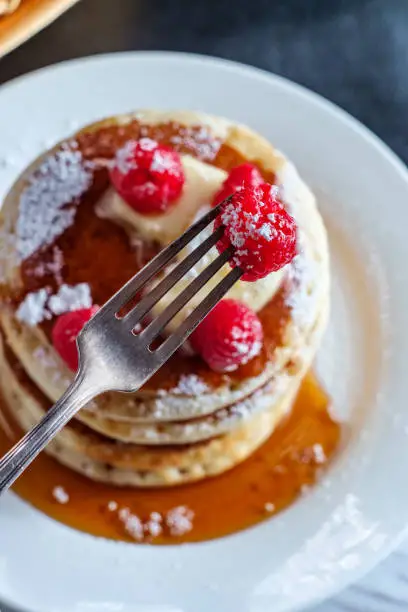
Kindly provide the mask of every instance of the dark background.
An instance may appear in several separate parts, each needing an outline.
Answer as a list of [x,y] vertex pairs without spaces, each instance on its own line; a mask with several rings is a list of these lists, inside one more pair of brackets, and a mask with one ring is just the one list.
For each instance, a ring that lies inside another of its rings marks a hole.
[[179,50],[219,56],[254,65],[285,76],[314,90],[333,101],[361,120],[383,139],[407,162],[408,158],[408,131],[406,121],[408,109],[408,0],[82,0],[76,6],[45,30],[0,61],[0,82],[45,65],[70,58],[97,53],[124,50]]

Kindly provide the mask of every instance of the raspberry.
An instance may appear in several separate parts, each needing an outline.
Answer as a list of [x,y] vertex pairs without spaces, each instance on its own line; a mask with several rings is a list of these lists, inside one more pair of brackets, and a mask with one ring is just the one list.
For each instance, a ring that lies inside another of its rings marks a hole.
[[223,205],[223,210],[214,222],[214,230],[223,225],[225,229],[224,234],[217,244],[217,248],[220,253],[232,245],[235,250],[230,262],[232,267],[240,267],[244,273],[241,280],[252,282],[258,280],[279,269],[291,261],[296,254],[296,237],[297,229],[295,221],[283,207],[277,196],[277,188],[264,183],[256,187],[245,186],[234,194],[231,200]]
[[263,331],[261,322],[256,313],[251,309],[239,301],[230,299],[225,299],[220,301],[195,330],[190,338],[193,348],[197,351],[212,370],[222,372],[232,371],[244,364],[260,353],[263,341]]
[[58,317],[52,331],[52,338],[55,349],[71,370],[76,371],[78,368],[78,352],[76,342],[77,336],[84,326],[98,310],[98,306],[93,306],[90,308],[79,309],[75,311],[66,312]]
[[213,201],[213,206],[217,205],[229,196],[241,189],[244,185],[255,187],[261,185],[264,181],[257,167],[250,163],[244,163],[232,169],[223,184],[221,188],[215,195]]
[[113,166],[110,171],[111,180],[119,195],[133,208],[137,211],[144,214],[155,214],[165,212],[181,193],[185,179],[180,155],[168,147],[160,144],[149,138],[143,138],[137,141],[128,141],[122,148],[117,151]]

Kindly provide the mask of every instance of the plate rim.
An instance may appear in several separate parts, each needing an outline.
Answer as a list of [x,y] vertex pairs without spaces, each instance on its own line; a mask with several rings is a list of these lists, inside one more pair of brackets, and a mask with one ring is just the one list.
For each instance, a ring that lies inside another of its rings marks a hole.
[[[304,99],[311,99],[319,106],[324,108],[344,123],[355,130],[372,144],[380,153],[385,154],[391,163],[396,165],[397,170],[402,173],[408,182],[408,166],[395,151],[370,128],[339,105],[313,90],[282,75],[254,66],[237,61],[211,55],[190,52],[176,51],[150,50],[146,51],[130,50],[131,51],[105,52],[64,60],[50,64],[17,76],[6,81],[0,85],[0,95],[4,90],[17,86],[26,81],[34,79],[45,74],[51,74],[60,70],[89,63],[103,63],[108,60],[118,59],[137,58],[144,60],[158,60],[181,59],[197,63],[216,66],[223,66],[231,71],[245,73],[250,76],[254,74],[266,81],[273,80],[286,90],[291,90]],[[67,0],[75,3],[80,0]]]

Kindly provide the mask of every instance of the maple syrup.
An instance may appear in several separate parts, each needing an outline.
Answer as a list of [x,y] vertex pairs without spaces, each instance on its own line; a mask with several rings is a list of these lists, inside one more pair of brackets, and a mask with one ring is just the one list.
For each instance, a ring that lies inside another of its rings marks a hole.
[[[266,442],[246,461],[225,474],[194,484],[154,490],[119,488],[94,482],[59,464],[43,452],[14,485],[14,491],[22,498],[52,518],[78,530],[112,539],[132,541],[118,517],[109,507],[127,508],[143,520],[147,520],[151,513],[167,514],[172,508],[187,507],[192,513],[192,529],[178,538],[165,530],[157,537],[144,539],[156,544],[172,544],[180,542],[195,542],[217,538],[242,530],[262,521],[286,508],[308,487],[314,484],[321,470],[331,461],[339,442],[340,427],[329,414],[330,399],[310,372],[304,379],[291,413]],[[4,454],[22,434],[2,401],[0,416],[0,456]],[[66,504],[54,499],[53,492],[59,486],[70,497]]]

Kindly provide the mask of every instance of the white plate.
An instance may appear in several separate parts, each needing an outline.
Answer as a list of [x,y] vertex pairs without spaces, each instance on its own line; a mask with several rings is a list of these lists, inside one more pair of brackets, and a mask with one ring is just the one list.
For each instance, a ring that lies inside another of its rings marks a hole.
[[20,169],[38,152],[78,126],[103,116],[140,107],[191,108],[226,116],[245,123],[260,131],[293,159],[308,182],[317,191],[330,235],[333,266],[333,304],[330,328],[318,360],[322,376],[348,424],[339,456],[322,483],[296,504],[276,518],[236,535],[208,543],[169,547],[138,546],[95,539],[55,523],[10,494],[0,502],[0,599],[31,612],[256,612],[296,610],[326,597],[363,574],[401,539],[408,517],[408,493],[402,476],[408,463],[408,377],[404,371],[408,355],[408,236],[408,177],[405,167],[378,139],[339,109],[299,87],[273,75],[223,61],[175,54],[136,53],[80,60],[43,70],[13,82],[0,90],[0,190],[4,193]]

